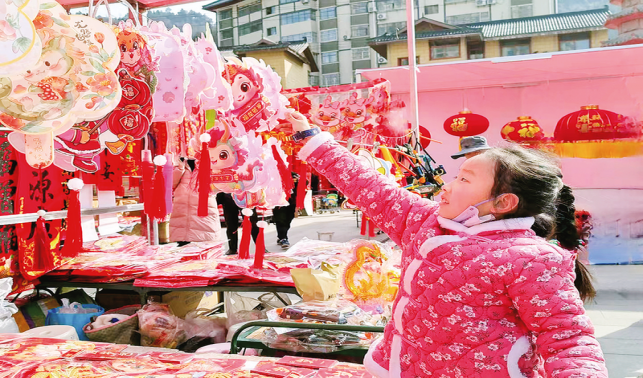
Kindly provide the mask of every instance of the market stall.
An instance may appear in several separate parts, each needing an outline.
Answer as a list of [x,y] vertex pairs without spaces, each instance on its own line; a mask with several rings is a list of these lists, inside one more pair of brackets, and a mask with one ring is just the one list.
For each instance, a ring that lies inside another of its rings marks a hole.
[[[453,122],[446,123],[451,117],[467,119],[458,114],[465,109],[484,117],[490,122],[487,129],[473,133],[486,137],[492,147],[508,140],[557,153],[562,159],[564,178],[577,194],[577,209],[584,211],[584,230],[592,229],[588,245],[590,262],[597,264],[634,263],[643,261],[641,184],[643,177],[641,169],[643,150],[641,142],[641,81],[643,77],[643,48],[639,45],[473,60],[418,66],[419,123],[431,129],[432,136],[444,143],[431,145],[431,155],[445,159],[440,161],[448,172],[456,172],[462,161],[443,158],[458,151],[458,135],[449,131]],[[388,79],[392,94],[404,100],[408,98],[408,69],[404,67],[388,67],[360,71],[363,80]]]

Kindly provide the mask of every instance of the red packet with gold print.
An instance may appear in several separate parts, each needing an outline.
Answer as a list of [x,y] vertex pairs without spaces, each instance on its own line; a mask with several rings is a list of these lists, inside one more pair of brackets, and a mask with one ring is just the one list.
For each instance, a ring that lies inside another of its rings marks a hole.
[[337,363],[337,361],[333,360],[314,358],[305,357],[289,356],[285,356],[275,362],[278,364],[291,366],[317,369],[334,367]]
[[252,373],[256,373],[265,375],[273,377],[282,378],[288,377],[293,378],[297,377],[302,378],[307,377],[311,377],[315,374],[315,370],[303,368],[287,366],[278,364],[273,362],[264,361],[257,363],[256,367],[251,370]]
[[330,368],[323,368],[318,371],[315,378],[374,378],[365,368],[356,366],[340,365]]

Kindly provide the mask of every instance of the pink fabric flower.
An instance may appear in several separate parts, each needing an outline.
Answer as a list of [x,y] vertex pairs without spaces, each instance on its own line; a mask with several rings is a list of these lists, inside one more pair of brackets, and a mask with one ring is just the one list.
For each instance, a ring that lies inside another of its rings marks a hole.
[[106,96],[112,93],[116,90],[118,83],[115,75],[111,73],[100,73],[92,77],[87,80],[87,84],[89,84],[92,91],[94,91],[101,96]]

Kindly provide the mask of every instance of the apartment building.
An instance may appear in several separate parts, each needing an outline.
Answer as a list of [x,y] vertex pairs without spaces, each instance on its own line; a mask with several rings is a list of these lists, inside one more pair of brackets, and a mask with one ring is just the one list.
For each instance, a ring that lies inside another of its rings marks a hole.
[[[441,63],[454,61],[487,58],[584,49],[600,47],[609,39],[608,31],[604,24],[610,12],[607,7],[594,10],[564,13],[476,23],[459,26],[449,25],[425,18],[417,21],[415,26],[416,34],[416,62],[420,64]],[[379,66],[395,66],[408,65],[408,57],[406,27],[393,34],[385,34],[370,40],[370,46],[379,54]]]
[[[320,72],[310,73],[309,84],[327,86],[351,83],[355,81],[355,70],[376,67],[389,64],[387,58],[371,42],[379,37],[396,38],[404,34],[406,26],[406,0],[217,0],[202,8],[217,13],[217,38],[222,49],[243,45],[252,45],[266,40],[278,43],[299,41],[305,39],[308,43]],[[555,14],[560,0],[414,0],[416,20],[427,20],[452,28],[461,25]],[[479,43],[478,49],[472,44],[473,55],[484,55]]]

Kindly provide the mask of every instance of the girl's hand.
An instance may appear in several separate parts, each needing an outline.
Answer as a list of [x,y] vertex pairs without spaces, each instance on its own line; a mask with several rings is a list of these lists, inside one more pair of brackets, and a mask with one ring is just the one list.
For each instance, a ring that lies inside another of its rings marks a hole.
[[311,129],[311,128],[305,116],[298,112],[294,110],[286,114],[286,120],[292,124],[293,130],[295,132],[305,131]]

